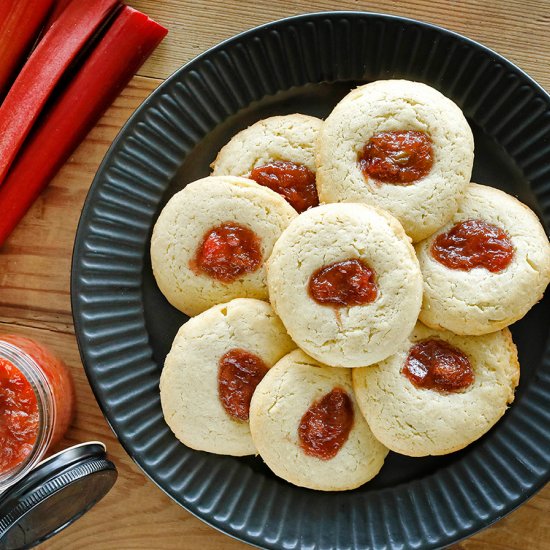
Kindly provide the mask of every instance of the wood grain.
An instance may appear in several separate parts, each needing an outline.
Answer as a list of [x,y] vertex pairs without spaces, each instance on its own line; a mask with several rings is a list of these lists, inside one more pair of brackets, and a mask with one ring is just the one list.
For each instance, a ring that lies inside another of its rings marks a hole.
[[[515,62],[548,89],[550,85],[549,53],[550,14],[548,0],[465,1],[426,0],[361,2],[354,0],[274,0],[267,2],[228,0],[221,2],[202,0],[130,0],[129,4],[144,11],[169,28],[169,36],[130,84],[43,194],[0,252],[0,331],[21,333],[38,339],[51,347],[68,362],[75,377],[78,397],[78,412],[74,424],[60,448],[83,441],[98,439],[105,442],[119,469],[119,479],[113,491],[85,517],[42,547],[54,550],[77,548],[81,550],[194,549],[215,550],[247,547],[200,522],[171,501],[137,468],[118,443],[101,414],[86,380],[77,349],[71,315],[69,287],[72,246],[81,208],[97,167],[121,126],[141,102],[170,74],[188,60],[222,40],[253,26],[275,19],[304,12],[334,10],[367,10],[408,16],[444,26],[482,42]],[[490,548],[543,550],[550,547],[550,485],[508,517],[455,547],[470,550]]]
[[180,0],[130,0],[129,4],[145,11],[170,28],[170,34],[144,67],[143,74],[160,78],[165,78],[179,67],[182,63],[221,41],[249,28],[280,18],[309,12],[341,10],[381,12],[414,18],[445,27],[483,43],[516,63],[544,86],[550,88],[550,64],[544,61],[548,54],[550,26],[550,6],[547,0],[494,0],[490,1],[470,0],[450,1],[443,0],[375,1],[363,2],[356,0],[279,0],[267,2],[259,2],[252,0],[228,0],[224,2],[214,2],[207,0],[184,2]]

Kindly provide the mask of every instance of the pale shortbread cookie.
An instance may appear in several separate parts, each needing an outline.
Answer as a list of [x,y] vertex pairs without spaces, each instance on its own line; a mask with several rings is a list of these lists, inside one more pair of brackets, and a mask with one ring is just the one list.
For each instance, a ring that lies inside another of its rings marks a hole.
[[231,175],[248,177],[253,169],[273,161],[288,161],[305,166],[314,173],[316,169],[315,160],[315,153],[317,140],[322,121],[317,118],[301,114],[291,114],[283,116],[276,116],[261,120],[235,135],[220,151],[211,166],[213,175]]
[[[363,202],[384,208],[395,216],[415,242],[426,238],[449,220],[457,208],[458,201],[470,179],[474,156],[474,144],[472,132],[463,114],[456,104],[436,90],[422,83],[399,80],[386,80],[363,85],[349,93],[334,109],[322,126],[319,139],[317,158],[317,183],[320,200],[324,202]],[[423,131],[431,137],[434,157],[432,169],[426,177],[408,185],[384,183],[367,180],[359,167],[358,156],[370,138],[378,133],[390,131]]]
[[[497,189],[472,183],[468,186],[465,196],[452,220],[435,234],[416,246],[418,256],[424,279],[424,296],[420,320],[431,327],[450,330],[458,334],[483,334],[499,330],[522,318],[536,302],[540,300],[550,280],[550,243],[536,215],[528,208],[513,197]],[[471,219],[479,219],[497,226],[507,233],[515,249],[511,264],[501,272],[493,273],[481,267],[466,271],[448,268],[434,259],[430,251],[433,242],[437,236],[450,230],[456,223]]]
[[179,440],[190,448],[214,453],[239,456],[255,454],[256,450],[251,437],[248,422],[235,419],[227,413],[220,400],[218,389],[218,372],[220,359],[231,349],[244,349],[259,356],[269,368],[296,346],[289,337],[280,321],[268,303],[253,299],[235,299],[225,304],[217,305],[185,323],[178,332],[165,362],[160,381],[161,404],[166,422]]
[[[261,457],[276,475],[296,485],[318,490],[337,491],[353,489],[372,479],[381,469],[388,450],[374,438],[357,405],[352,388],[351,372],[347,369],[336,369],[319,364],[300,350],[295,350],[278,362],[267,374],[257,387],[251,402],[250,415],[250,427],[255,445]],[[313,403],[331,392],[335,387],[345,390],[353,403],[354,421],[347,440],[334,457],[326,460],[306,454],[300,444],[298,429],[303,416]]]
[[[153,272],[160,290],[172,305],[189,315],[195,315],[218,303],[238,297],[266,299],[268,295],[263,262],[271,255],[272,248],[282,231],[297,214],[293,208],[277,193],[248,179],[229,176],[218,177],[208,177],[191,183],[172,197],[162,211],[154,227],[151,243],[151,256]],[[247,273],[230,283],[221,282],[205,274],[194,271],[190,266],[205,235],[211,228],[227,222],[235,222],[253,231],[261,241],[262,264],[255,272]]]
[[[267,264],[269,293],[271,302],[292,337],[301,348],[317,360],[335,367],[361,367],[379,361],[394,353],[413,328],[417,320],[422,298],[422,278],[413,248],[401,225],[387,212],[362,204],[330,204],[311,209],[294,220],[281,235]],[[371,304],[335,308],[315,302],[308,294],[308,285],[311,275],[323,266],[348,259],[361,259],[374,271],[379,294]]]
[[[482,336],[458,336],[446,331],[437,331],[418,323],[414,331],[395,354],[376,365],[353,371],[353,383],[357,401],[374,435],[391,450],[409,456],[443,455],[462,449],[483,435],[499,420],[513,400],[520,373],[516,347],[508,329]],[[418,388],[401,372],[411,347],[416,342],[430,338],[436,338],[447,342],[464,353],[468,358],[474,372],[474,382],[462,392],[442,393],[432,389]]]

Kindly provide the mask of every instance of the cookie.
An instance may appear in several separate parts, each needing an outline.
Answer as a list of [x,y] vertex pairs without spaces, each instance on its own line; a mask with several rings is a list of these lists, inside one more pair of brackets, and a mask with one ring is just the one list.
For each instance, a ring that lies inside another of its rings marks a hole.
[[413,248],[399,223],[387,212],[362,204],[329,204],[304,212],[287,227],[275,245],[267,266],[267,277],[271,302],[294,341],[307,353],[319,361],[334,367],[361,367],[380,361],[395,352],[416,323],[422,300],[422,278]]
[[424,278],[424,297],[420,320],[431,327],[450,330],[456,333],[477,335],[496,331],[513,323],[523,317],[535,303],[541,299],[550,279],[550,244],[542,226],[534,213],[512,196],[488,186],[470,184],[456,214],[449,223],[432,236],[415,246]]
[[213,175],[230,175],[247,177],[280,193],[299,213],[319,203],[315,180],[315,153],[317,140],[322,120],[302,114],[292,114],[283,116],[276,116],[261,120],[235,135],[220,151],[212,165]]
[[229,176],[217,177],[208,177],[189,184],[171,198],[162,211],[155,225],[151,241],[151,257],[153,272],[159,288],[171,304],[188,315],[196,315],[216,304],[238,297],[267,298],[264,264],[281,232],[297,214],[280,195],[247,179]]
[[362,202],[386,209],[400,221],[408,235],[416,242],[427,237],[447,222],[457,209],[459,199],[470,179],[474,156],[474,142],[471,130],[459,107],[435,89],[421,83],[402,80],[378,81],[358,87],[342,99],[323,124],[320,132],[317,155],[317,182],[320,200],[325,203],[340,202]]
[[514,398],[514,392],[519,380],[519,367],[516,348],[508,329],[481,336],[459,336],[446,331],[437,331],[419,323],[411,335],[400,347],[399,351],[382,362],[367,368],[353,370],[353,383],[357,401],[374,435],[391,450],[409,456],[443,455],[462,449],[485,434],[501,417]]
[[378,473],[388,452],[386,448],[376,440],[359,410],[352,390],[351,373],[348,369],[336,369],[319,364],[300,350],[295,350],[279,361],[267,374],[257,387],[250,406],[250,428],[255,445],[263,460],[276,475],[296,485],[318,490],[335,491],[353,489],[368,481]]
[[272,366],[295,346],[269,304],[258,300],[245,298],[218,305],[191,319],[181,327],[166,359],[160,382],[161,404],[165,420],[177,438],[190,448],[220,454],[240,456],[254,454],[256,450],[251,438],[248,420],[249,407],[251,394],[259,381]]

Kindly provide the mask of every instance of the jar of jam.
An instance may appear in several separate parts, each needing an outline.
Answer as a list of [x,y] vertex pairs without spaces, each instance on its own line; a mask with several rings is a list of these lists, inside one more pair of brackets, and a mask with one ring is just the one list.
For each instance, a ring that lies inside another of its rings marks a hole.
[[20,480],[42,460],[48,452],[58,444],[65,434],[73,417],[75,397],[73,383],[67,366],[42,345],[30,339],[21,336],[0,334],[0,491]]
[[100,442],[81,443],[51,455],[69,427],[74,412],[75,394],[70,372],[65,364],[42,345],[30,339],[20,336],[0,334],[0,550],[14,550],[32,547],[43,542],[73,523],[105,496],[116,482],[117,469],[107,456],[105,446]]

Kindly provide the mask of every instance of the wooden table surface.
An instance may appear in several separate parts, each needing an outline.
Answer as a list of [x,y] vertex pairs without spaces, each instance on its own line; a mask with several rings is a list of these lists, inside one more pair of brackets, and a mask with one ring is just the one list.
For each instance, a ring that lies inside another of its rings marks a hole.
[[[97,168],[111,142],[127,118],[158,85],[177,68],[207,48],[234,34],[264,22],[299,13],[340,9],[376,11],[409,16],[449,28],[481,42],[508,57],[550,91],[550,13],[548,0],[465,1],[425,0],[360,2],[356,0],[272,0],[264,2],[245,0],[128,0],[129,4],[145,12],[168,28],[169,35],[46,190],[0,252],[0,331],[24,334],[44,342],[62,356],[71,367],[77,385],[78,407],[76,419],[61,447],[90,440],[104,440],[119,470],[119,479],[113,491],[85,517],[43,546],[50,549],[195,549],[246,548],[246,546],[210,528],[175,504],[144,475],[125,453],[105,421],[89,387],[79,357],[71,314],[69,286],[72,246],[80,211]],[[455,547],[459,548],[550,549],[550,484],[522,507],[500,522]]]

